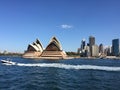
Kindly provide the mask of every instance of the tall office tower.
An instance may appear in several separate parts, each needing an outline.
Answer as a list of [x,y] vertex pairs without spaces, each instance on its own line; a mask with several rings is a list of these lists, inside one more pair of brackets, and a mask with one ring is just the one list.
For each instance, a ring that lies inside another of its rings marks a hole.
[[92,45],[92,56],[95,57],[99,56],[99,47],[96,45]]
[[113,39],[112,42],[112,55],[116,56],[119,55],[119,39]]
[[92,56],[92,46],[95,45],[95,37],[91,36],[90,35],[89,40],[90,52],[90,56]]
[[91,36],[89,38],[89,44],[90,46],[95,45],[95,37]]
[[81,42],[81,48],[82,50],[85,49],[85,44],[86,46],[85,40],[84,38]]
[[85,47],[86,45],[85,40],[84,38],[81,42],[80,51],[80,56],[84,57],[85,55]]
[[100,44],[99,47],[99,53],[102,54],[103,54],[104,50],[103,48],[103,44]]

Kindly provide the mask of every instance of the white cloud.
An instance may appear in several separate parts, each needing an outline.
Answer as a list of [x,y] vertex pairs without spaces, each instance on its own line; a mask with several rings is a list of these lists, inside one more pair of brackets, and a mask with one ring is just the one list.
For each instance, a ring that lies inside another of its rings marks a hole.
[[61,28],[65,29],[69,29],[73,28],[73,26],[65,24],[64,24],[60,26]]

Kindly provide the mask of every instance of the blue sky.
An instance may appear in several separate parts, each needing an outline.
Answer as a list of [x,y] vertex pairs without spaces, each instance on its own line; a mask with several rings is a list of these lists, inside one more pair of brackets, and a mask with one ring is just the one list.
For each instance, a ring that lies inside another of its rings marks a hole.
[[95,36],[96,40],[96,44],[98,44],[102,43],[105,45],[111,45],[112,41],[112,39],[119,38],[120,38],[120,1],[118,0],[0,0],[0,47],[0,51],[7,50],[7,51],[22,52],[27,49],[28,44],[33,42],[37,37],[40,40],[44,47],[45,48],[49,42],[49,41],[52,36],[56,36],[60,41],[64,50],[67,51],[77,51],[77,49],[80,45],[82,39],[85,38],[87,42],[90,35]]

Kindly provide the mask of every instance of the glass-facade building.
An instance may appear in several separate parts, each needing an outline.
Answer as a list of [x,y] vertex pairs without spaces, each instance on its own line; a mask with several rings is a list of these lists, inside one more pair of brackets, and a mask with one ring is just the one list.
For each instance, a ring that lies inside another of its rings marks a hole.
[[81,44],[81,49],[83,50],[84,49],[86,44],[84,39],[83,41],[82,39]]
[[119,55],[119,39],[113,39],[112,42],[112,55],[116,56]]

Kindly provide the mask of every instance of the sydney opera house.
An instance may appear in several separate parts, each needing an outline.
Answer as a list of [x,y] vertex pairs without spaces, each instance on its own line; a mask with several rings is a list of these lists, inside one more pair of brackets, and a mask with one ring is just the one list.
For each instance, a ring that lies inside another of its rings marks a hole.
[[43,49],[43,47],[39,40],[37,38],[36,41],[31,44],[28,45],[28,47],[23,56],[25,58],[32,58],[47,59],[66,59],[67,55],[66,55],[65,51],[62,50],[62,47],[60,43],[56,37],[52,37],[49,43],[45,49]]

